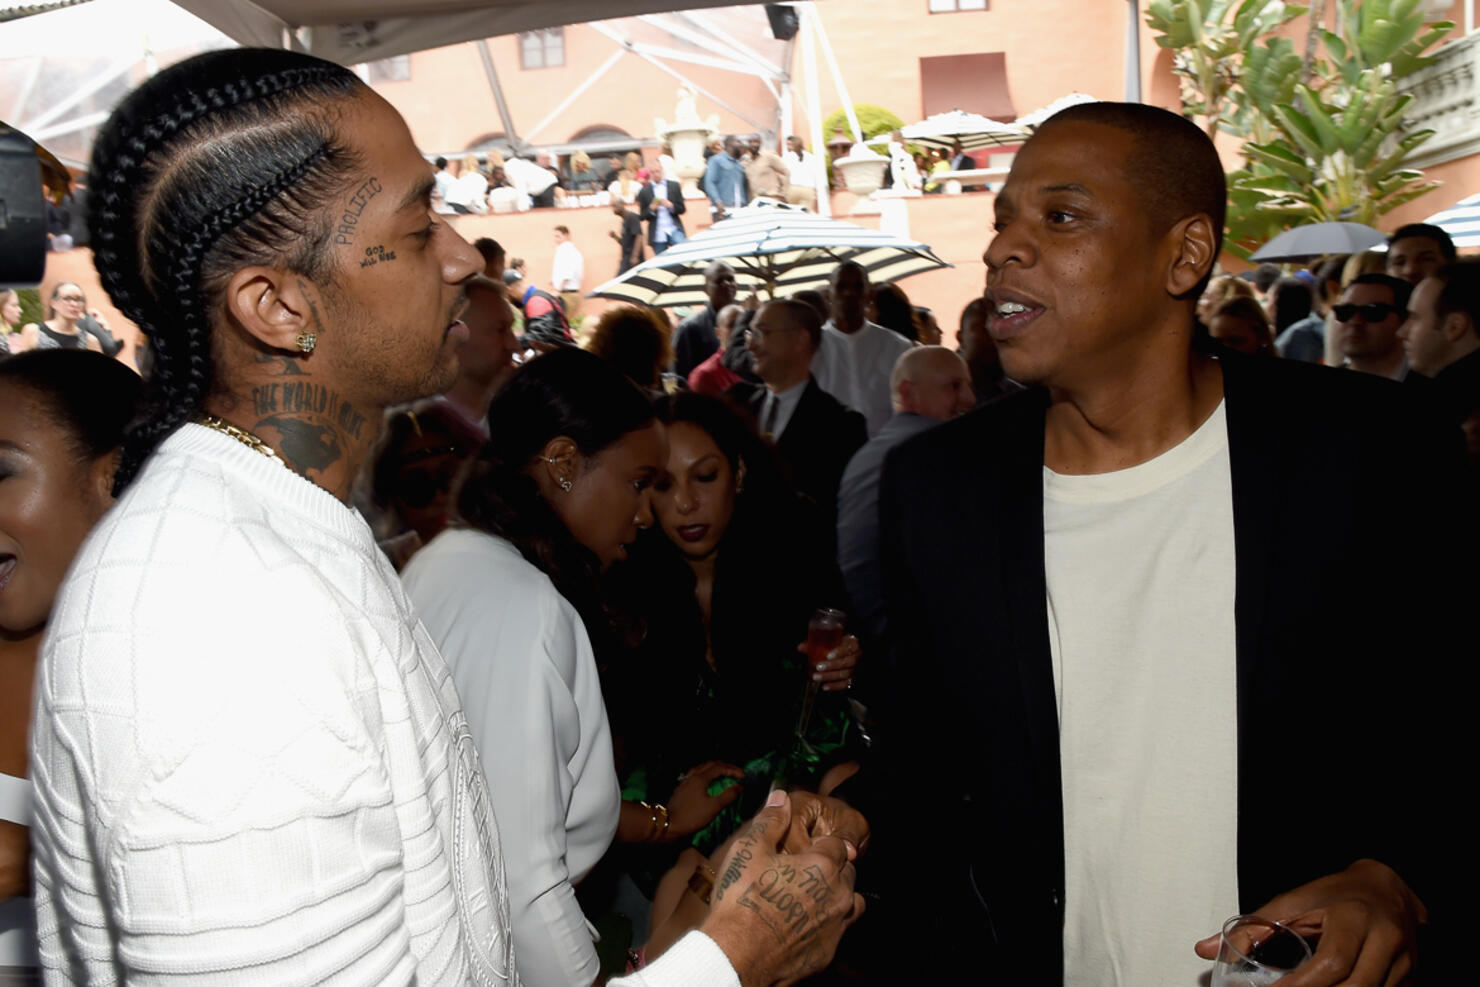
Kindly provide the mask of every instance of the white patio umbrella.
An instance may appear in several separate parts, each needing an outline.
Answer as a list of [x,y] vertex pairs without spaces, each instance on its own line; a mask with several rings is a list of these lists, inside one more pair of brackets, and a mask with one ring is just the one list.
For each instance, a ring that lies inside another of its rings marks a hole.
[[1098,101],[1095,97],[1082,93],[1074,92],[1059,98],[1047,105],[1020,117],[1013,122],[1013,126],[1030,130],[1037,127],[1058,112],[1071,106]]
[[[1023,128],[999,122],[987,117],[958,110],[937,114],[901,129],[901,133],[905,140],[915,143],[950,148],[955,141],[959,141],[964,149],[969,151],[987,147],[1018,144],[1023,142],[1031,135]],[[886,134],[874,140],[887,140]]]
[[1475,194],[1464,199],[1449,208],[1428,217],[1424,222],[1438,226],[1450,234],[1456,248],[1460,249],[1480,247],[1480,194]]
[[592,291],[590,296],[664,307],[705,304],[704,275],[709,264],[719,259],[733,266],[740,294],[763,288],[771,297],[783,297],[804,289],[825,286],[837,264],[848,259],[862,264],[873,282],[890,282],[929,270],[952,266],[934,255],[926,244],[810,213],[771,209],[759,210],[721,222],[681,244],[647,260]]

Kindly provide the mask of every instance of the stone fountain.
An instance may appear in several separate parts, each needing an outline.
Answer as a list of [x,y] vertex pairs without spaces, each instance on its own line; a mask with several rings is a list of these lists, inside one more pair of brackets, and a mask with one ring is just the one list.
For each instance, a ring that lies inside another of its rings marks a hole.
[[709,142],[718,131],[718,114],[712,114],[703,120],[698,116],[696,105],[696,91],[687,84],[679,88],[674,121],[666,122],[661,118],[655,118],[656,133],[671,149],[685,198],[705,198],[697,183],[705,172],[706,161],[704,151]]

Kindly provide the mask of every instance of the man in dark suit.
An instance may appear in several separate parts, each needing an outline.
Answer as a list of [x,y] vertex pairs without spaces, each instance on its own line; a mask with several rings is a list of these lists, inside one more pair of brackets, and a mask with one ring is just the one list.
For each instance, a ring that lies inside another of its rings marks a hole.
[[648,223],[647,240],[655,255],[684,241],[686,237],[682,217],[686,210],[680,183],[670,180],[665,182],[655,173],[651,181],[645,182],[639,190],[636,199],[641,219]]
[[736,278],[733,268],[723,261],[715,260],[706,267],[704,289],[709,304],[682,320],[675,330],[673,340],[673,371],[684,379],[701,363],[720,348],[715,328],[718,313],[736,299]]
[[[1458,719],[1445,696],[1466,695],[1469,648],[1454,619],[1477,592],[1464,558],[1474,539],[1432,510],[1399,539],[1357,537],[1396,503],[1461,504],[1462,472],[1457,436],[1431,423],[1397,384],[1301,364],[1201,354],[1193,345],[1193,307],[1218,254],[1225,209],[1223,170],[1208,138],[1180,117],[1149,106],[1101,103],[1068,109],[1045,124],[1019,154],[995,206],[997,235],[986,252],[989,325],[1009,377],[1033,386],[907,441],[887,458],[880,497],[891,649],[888,686],[877,691],[876,764],[838,792],[866,810],[876,804],[874,865],[889,873],[877,919],[892,911],[894,938],[970,945],[975,968],[1005,984],[1192,984],[1206,971],[1223,917],[1255,910],[1319,936],[1314,961],[1288,983],[1305,987],[1396,985],[1412,967],[1425,920],[1425,970],[1445,984],[1440,937],[1457,922],[1444,865],[1459,851],[1436,768]],[[962,849],[959,863],[921,878],[879,859],[889,846],[917,848],[922,825]]]
[[817,506],[830,531],[835,522],[839,481],[850,458],[867,441],[866,424],[861,414],[850,410],[820,388],[810,374],[810,363],[821,339],[821,321],[816,312],[802,302],[772,301],[758,309],[747,332],[747,344],[763,386],[739,384],[731,392],[751,409],[763,433],[772,442],[796,492]]

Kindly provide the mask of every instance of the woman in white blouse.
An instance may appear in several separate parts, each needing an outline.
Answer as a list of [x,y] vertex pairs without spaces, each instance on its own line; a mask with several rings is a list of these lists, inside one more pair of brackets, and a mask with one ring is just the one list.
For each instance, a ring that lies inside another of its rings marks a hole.
[[487,194],[488,182],[485,176],[480,172],[477,157],[469,153],[461,161],[460,173],[451,185],[445,197],[446,204],[457,213],[486,213],[488,209]]
[[468,467],[456,497],[462,526],[446,530],[415,556],[402,575],[408,594],[451,670],[485,769],[502,842],[519,974],[526,987],[591,984],[599,971],[594,942],[573,891],[616,838],[628,842],[671,842],[698,831],[739,794],[737,785],[712,798],[705,791],[715,778],[742,776],[738,767],[710,763],[690,770],[666,807],[621,802],[596,656],[604,647],[621,647],[621,633],[603,605],[600,576],[652,520],[649,490],[666,464],[666,437],[647,398],[630,381],[592,354],[571,348],[548,353],[520,369],[495,399],[489,413],[490,440]]

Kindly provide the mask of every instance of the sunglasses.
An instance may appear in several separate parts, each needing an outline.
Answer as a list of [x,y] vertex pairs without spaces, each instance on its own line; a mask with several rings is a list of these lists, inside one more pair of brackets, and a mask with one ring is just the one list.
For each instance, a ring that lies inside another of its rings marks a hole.
[[1364,321],[1370,323],[1384,321],[1391,313],[1406,314],[1405,310],[1386,303],[1368,303],[1363,305],[1347,304],[1336,304],[1332,310],[1339,322],[1349,322],[1356,314],[1360,313]]

